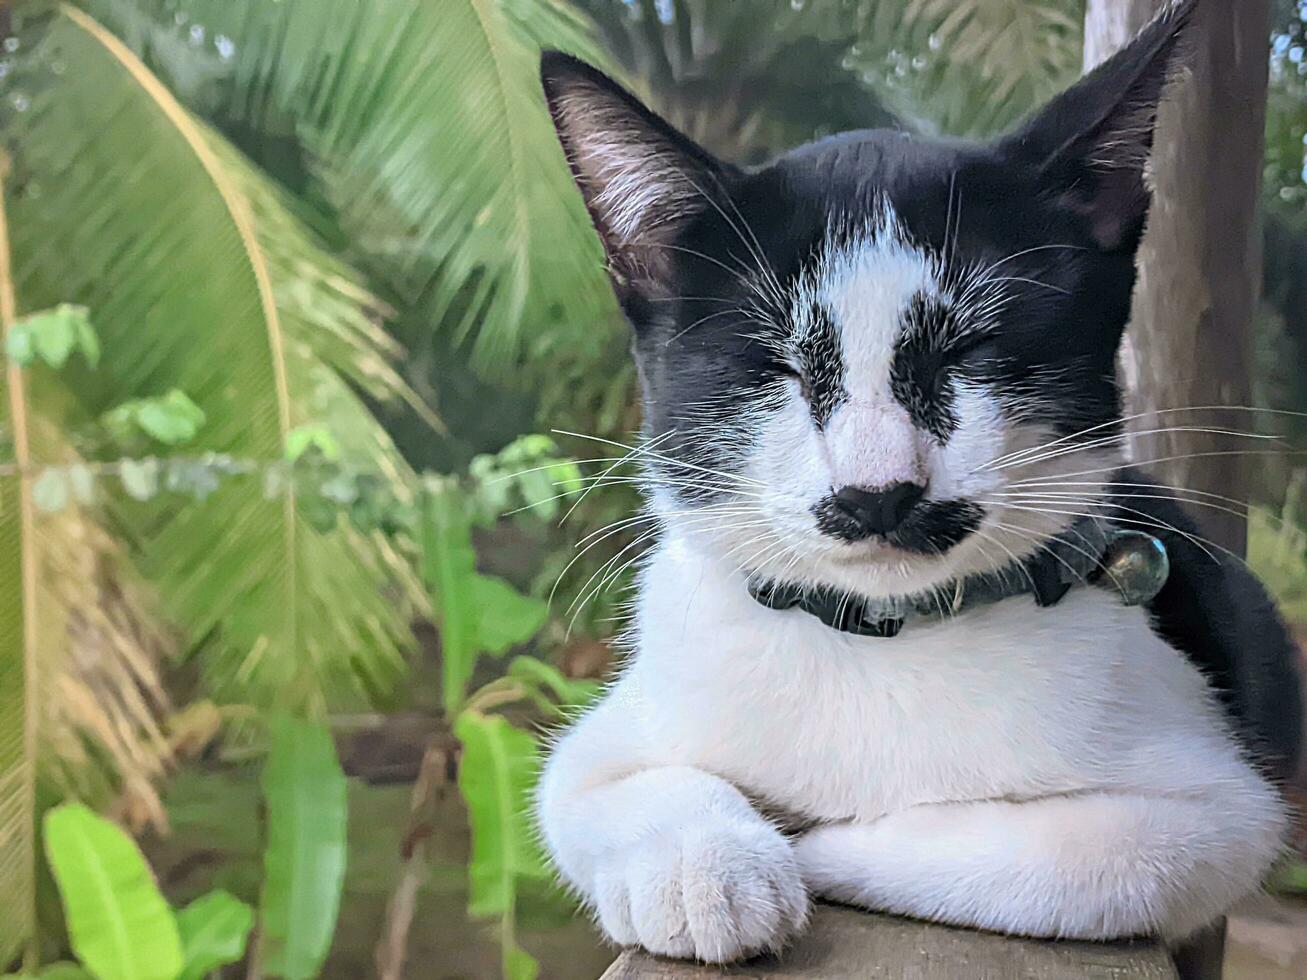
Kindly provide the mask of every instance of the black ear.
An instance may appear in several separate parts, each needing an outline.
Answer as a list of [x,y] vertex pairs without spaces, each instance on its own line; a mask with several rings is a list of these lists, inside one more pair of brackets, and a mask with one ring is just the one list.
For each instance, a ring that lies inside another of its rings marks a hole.
[[646,291],[659,285],[669,262],[673,238],[683,223],[711,206],[722,193],[727,168],[660,118],[610,78],[585,63],[559,52],[547,51],[542,55],[541,78],[548,105],[568,162],[603,243],[618,292]]
[[1105,251],[1135,250],[1142,236],[1151,200],[1149,165],[1159,109],[1168,81],[1185,65],[1185,38],[1199,0],[1174,0],[1124,48],[1037,113],[1024,127],[1003,141],[1004,148],[1041,168],[1044,186],[1088,218],[1093,237]]

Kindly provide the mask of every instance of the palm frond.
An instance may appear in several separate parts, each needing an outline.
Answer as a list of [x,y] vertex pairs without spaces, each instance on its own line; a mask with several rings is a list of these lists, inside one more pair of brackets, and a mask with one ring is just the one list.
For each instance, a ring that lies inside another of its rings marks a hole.
[[834,131],[906,124],[925,131],[981,136],[1004,127],[1079,74],[1082,24],[1079,0],[857,0],[853,3],[779,0],[745,4],[716,4],[690,0],[578,0],[600,25],[614,56],[668,117],[707,145],[735,159],[758,160],[787,147]]
[[560,0],[462,0],[415,4],[407,0],[284,0],[280,3],[234,4],[222,0],[151,1],[176,29],[221,45],[229,71],[217,84],[195,94],[207,115],[262,132],[290,132],[305,147],[314,173],[357,262],[449,336],[471,342],[479,364],[506,373],[520,361],[528,337],[547,323],[584,345],[612,305],[596,240],[556,143],[538,87],[538,49],[544,45],[580,50],[597,59],[585,22]]
[[862,45],[859,61],[868,79],[900,116],[922,128],[955,135],[986,136],[1003,129],[1055,94],[1080,75],[1082,58],[1083,12],[1080,0],[898,0],[894,3],[872,4],[866,10],[860,30]]
[[[38,728],[34,706],[41,662],[36,583],[38,574],[34,536],[35,512],[30,479],[0,481],[0,585],[5,599],[0,604],[0,891],[14,897],[0,927],[0,963],[6,963],[26,948],[26,966],[35,966],[31,944],[36,928],[36,748]],[[0,407],[0,419],[19,467],[30,466],[31,454],[28,397],[21,369],[12,359],[5,365],[6,399]],[[0,321],[6,341],[18,318],[12,275],[7,216],[3,194],[4,173],[0,171]]]
[[739,163],[760,162],[789,147],[835,131],[893,125],[894,121],[874,88],[861,79],[853,54],[858,45],[859,16],[849,4],[768,0],[746,3],[714,3],[695,0],[577,0],[600,27],[605,44],[641,93],[678,127],[715,152]]
[[[21,80],[31,102],[4,122],[6,145],[14,161],[13,222],[15,277],[20,303],[36,307],[72,300],[89,308],[105,350],[99,370],[79,372],[71,384],[86,415],[96,417],[119,401],[180,389],[202,408],[208,420],[186,454],[237,458],[271,473],[285,461],[290,433],[308,423],[333,422],[340,441],[394,480],[398,494],[407,480],[397,453],[346,383],[346,377],[377,395],[400,390],[386,343],[368,313],[375,305],[340,266],[328,260],[261,177],[212,131],[192,117],[122,42],[86,13],[66,5],[24,39]],[[315,530],[301,512],[293,483],[233,476],[200,501],[169,495],[143,505],[122,501],[118,511],[146,579],[157,583],[166,612],[199,647],[202,666],[218,695],[312,712],[386,691],[399,675],[410,636],[406,620],[417,592],[406,564],[385,543],[347,529]]]
[[[156,822],[163,823],[162,807],[153,786],[164,773],[171,752],[159,724],[168,704],[157,671],[167,646],[118,545],[81,505],[47,514],[37,505],[36,490],[43,464],[77,465],[58,427],[40,408],[50,402],[15,361],[6,366],[0,426],[12,447],[0,485],[0,725],[0,890],[6,897],[6,915],[0,919],[0,965],[34,944],[36,937],[37,826],[41,799],[74,797],[104,802],[109,794],[124,791]],[[7,335],[19,312],[11,269],[4,180],[0,173],[0,321]]]

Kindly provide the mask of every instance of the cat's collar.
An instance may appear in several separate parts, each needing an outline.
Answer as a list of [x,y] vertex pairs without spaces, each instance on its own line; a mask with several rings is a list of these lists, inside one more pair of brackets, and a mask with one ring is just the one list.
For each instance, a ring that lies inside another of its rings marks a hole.
[[1165,584],[1170,571],[1166,547],[1158,538],[1142,532],[1115,528],[1099,517],[1083,518],[1031,557],[990,572],[969,576],[922,594],[892,597],[869,597],[825,587],[805,587],[797,584],[756,578],[749,580],[749,593],[761,604],[775,610],[800,610],[816,617],[831,628],[854,635],[887,638],[897,636],[905,626],[949,619],[976,608],[1017,596],[1032,595],[1039,606],[1048,607],[1057,604],[1071,588],[1092,583],[1116,590],[1126,605],[1140,605],[1151,601]]

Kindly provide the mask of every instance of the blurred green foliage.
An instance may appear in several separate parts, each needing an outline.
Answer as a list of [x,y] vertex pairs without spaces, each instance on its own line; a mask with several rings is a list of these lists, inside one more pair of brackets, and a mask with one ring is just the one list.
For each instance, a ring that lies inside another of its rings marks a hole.
[[40,972],[42,978],[94,977],[98,980],[198,980],[219,967],[240,960],[254,922],[253,910],[229,894],[218,889],[196,899],[175,915],[156,885],[135,842],[115,824],[80,804],[66,803],[47,812],[44,822],[46,851],[64,903],[72,947],[84,969],[67,964],[56,964]]

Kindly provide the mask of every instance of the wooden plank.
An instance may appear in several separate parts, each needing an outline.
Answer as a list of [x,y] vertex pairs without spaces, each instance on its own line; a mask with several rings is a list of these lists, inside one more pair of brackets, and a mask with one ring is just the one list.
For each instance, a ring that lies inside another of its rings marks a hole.
[[762,958],[725,968],[667,960],[633,950],[624,951],[601,980],[722,980],[726,978],[788,978],[808,980],[1177,980],[1177,972],[1167,952],[1154,942],[1136,942],[1104,944],[1017,939],[824,905],[816,909],[810,929],[779,958]]

